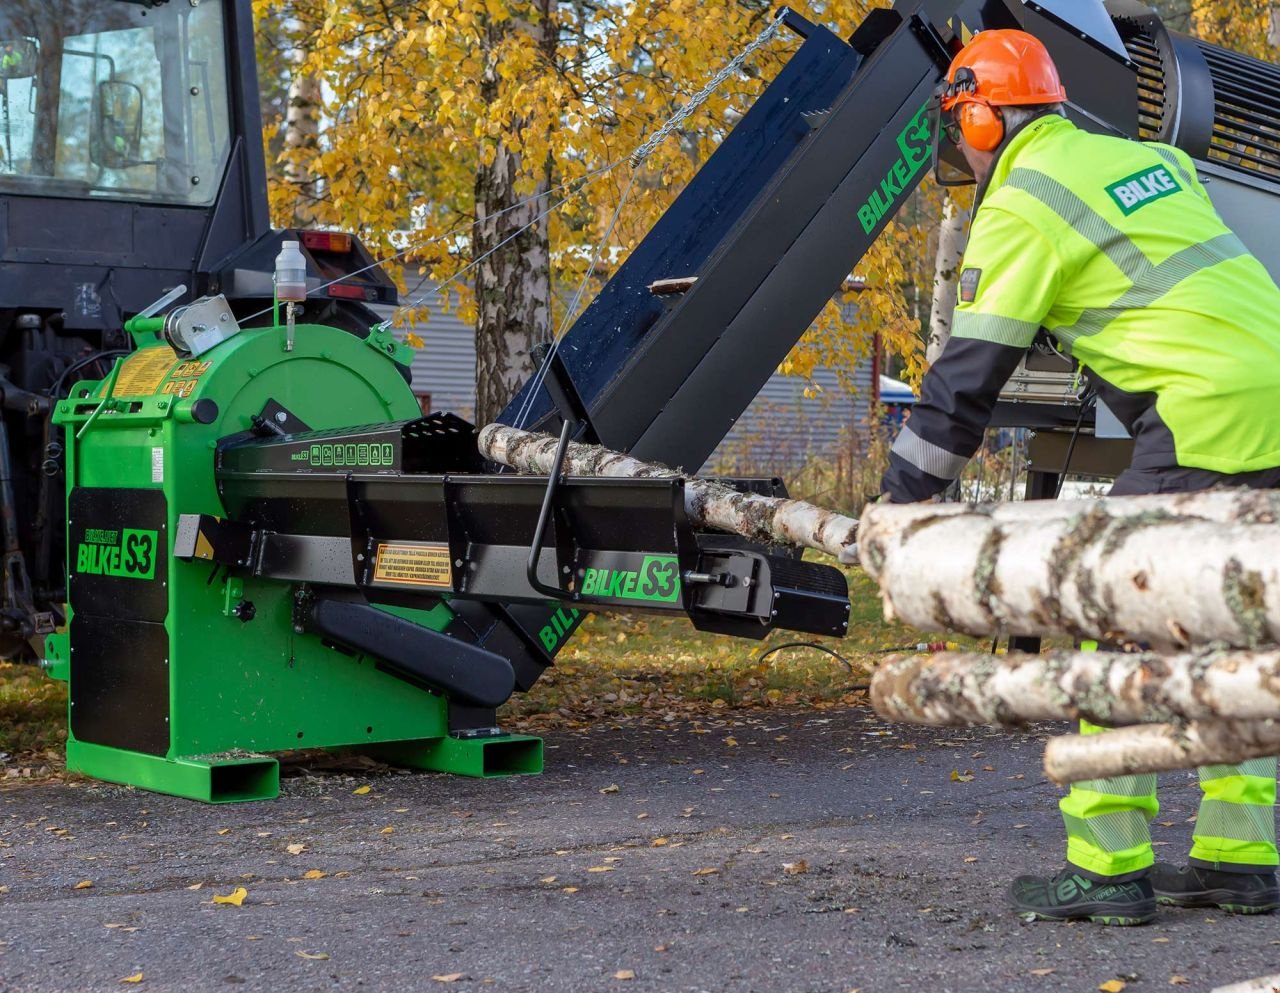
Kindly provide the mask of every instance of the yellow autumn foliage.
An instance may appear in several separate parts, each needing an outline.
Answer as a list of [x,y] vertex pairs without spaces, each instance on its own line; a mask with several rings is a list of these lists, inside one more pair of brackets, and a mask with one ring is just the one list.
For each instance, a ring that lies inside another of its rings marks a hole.
[[[493,161],[500,144],[519,149],[522,174],[513,177],[517,196],[528,196],[549,177],[553,202],[570,195],[550,216],[549,237],[554,283],[552,326],[557,328],[631,177],[627,156],[766,26],[777,10],[764,0],[611,0],[590,4],[576,0],[432,0],[412,4],[396,0],[256,0],[259,13],[277,26],[263,61],[322,79],[325,105],[318,148],[283,149],[273,171],[270,193],[273,216],[281,224],[294,215],[298,192],[281,179],[288,164],[320,179],[321,198],[312,211],[321,223],[357,232],[381,257],[397,253],[407,240],[418,247],[404,271],[395,273],[412,300],[417,284],[448,280],[469,262],[477,168]],[[785,29],[720,88],[682,128],[660,145],[638,171],[602,264],[582,297],[585,305],[626,252],[637,244],[800,43]],[[893,223],[857,268],[868,284],[855,309],[832,303],[787,360],[784,371],[805,376],[819,363],[846,370],[869,352],[873,331],[914,370],[922,365],[918,313],[908,307],[903,286],[922,253],[923,228]],[[791,5],[846,38],[872,5],[859,0],[809,0]],[[462,293],[463,319],[476,315],[467,277],[452,285]],[[613,163],[622,163],[573,196],[580,180]],[[554,52],[543,42],[542,18],[555,18]],[[268,138],[275,138],[281,122],[268,122]]]

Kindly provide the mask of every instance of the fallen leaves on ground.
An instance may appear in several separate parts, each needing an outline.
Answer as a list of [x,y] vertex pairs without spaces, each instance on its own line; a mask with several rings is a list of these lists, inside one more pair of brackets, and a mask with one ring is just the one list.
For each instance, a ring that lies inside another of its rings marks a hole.
[[77,882],[72,889],[79,890],[85,890],[93,887],[95,883],[88,879]]
[[352,791],[353,795],[366,795],[370,793],[372,789],[372,787],[368,785],[363,785]]
[[668,845],[668,839],[664,837],[656,837],[651,842],[651,847],[662,847]]
[[460,972],[451,974],[434,975],[431,977],[433,981],[444,983],[452,983],[467,978],[465,973]]
[[309,960],[328,960],[330,957],[328,953],[322,952],[310,952],[302,950],[296,950],[295,953],[298,957]]
[[614,871],[615,867],[613,866],[596,866],[588,868],[588,873],[601,873]]
[[806,860],[800,860],[796,862],[782,863],[783,872],[787,875],[795,875],[807,873],[809,868]]
[[635,971],[627,969],[629,970],[618,970],[613,975],[614,980],[631,980],[635,979]]
[[293,843],[286,846],[287,853],[291,855],[299,855],[303,853],[307,850],[307,846],[302,843]]
[[612,794],[620,792],[620,788],[618,784],[611,784],[597,791],[601,794]]
[[233,892],[227,895],[214,894],[212,898],[212,903],[222,905],[232,905],[240,908],[248,894],[246,887],[237,887]]
[[1181,975],[1175,974],[1170,976],[1169,984],[1175,986],[1188,985],[1192,982],[1186,977]]
[[1055,968],[1039,968],[1030,970],[1030,975],[1040,977],[1051,975],[1055,972]]
[[1121,993],[1126,987],[1126,982],[1119,979],[1113,979],[1102,983],[1098,986],[1098,990],[1102,993]]
[[303,875],[304,880],[305,879],[311,880],[324,878],[327,874],[325,872],[317,869],[312,869],[306,871]]
[[693,876],[705,876],[719,873],[720,869],[713,867],[706,867],[698,869],[693,872]]
[[121,983],[137,984],[142,982],[144,979],[144,972],[138,972],[129,976],[123,977],[118,981]]

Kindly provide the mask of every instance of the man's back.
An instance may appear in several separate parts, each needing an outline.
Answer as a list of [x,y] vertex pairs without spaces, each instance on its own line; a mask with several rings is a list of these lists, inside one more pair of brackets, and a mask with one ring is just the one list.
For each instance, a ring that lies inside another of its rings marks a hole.
[[1179,465],[1235,474],[1280,465],[1280,288],[1218,217],[1186,154],[1173,148],[1086,133],[1055,114],[1034,121],[1012,140],[996,165],[975,222],[965,266],[998,263],[1001,275],[965,298],[957,310],[956,335],[982,338],[994,316],[1023,336],[1032,325],[1045,327],[1088,369],[1102,397],[1138,438],[1133,466],[1142,469]]

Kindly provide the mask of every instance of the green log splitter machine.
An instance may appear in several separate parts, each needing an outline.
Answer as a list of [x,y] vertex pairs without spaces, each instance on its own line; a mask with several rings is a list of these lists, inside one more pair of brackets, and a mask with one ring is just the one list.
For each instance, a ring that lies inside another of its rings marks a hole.
[[[396,764],[482,776],[541,771],[541,739],[499,731],[494,708],[536,679],[586,607],[686,612],[708,626],[760,635],[778,624],[829,634],[843,633],[848,606],[844,577],[832,569],[696,536],[684,518],[681,480],[549,480],[484,471],[471,425],[448,413],[422,417],[405,375],[412,351],[377,328],[365,338],[323,325],[240,329],[223,299],[215,297],[127,325],[139,347],[98,384],[82,384],[54,412],[66,435],[68,476],[69,625],[47,641],[47,665],[71,684],[67,767],[92,776],[211,802],[276,796],[279,766],[266,752],[312,747],[357,746]],[[571,587],[591,569],[630,574],[604,597],[576,598]],[[545,503],[544,540],[530,546]]]

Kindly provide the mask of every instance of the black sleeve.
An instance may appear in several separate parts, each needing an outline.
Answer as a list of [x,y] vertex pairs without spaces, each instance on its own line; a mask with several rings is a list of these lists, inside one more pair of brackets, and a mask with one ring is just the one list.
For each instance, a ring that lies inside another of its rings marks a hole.
[[920,398],[891,449],[889,467],[882,480],[881,490],[892,503],[906,503],[927,500],[943,490],[958,476],[980,444],[999,393],[1026,350],[981,339],[952,337],[924,378]]

